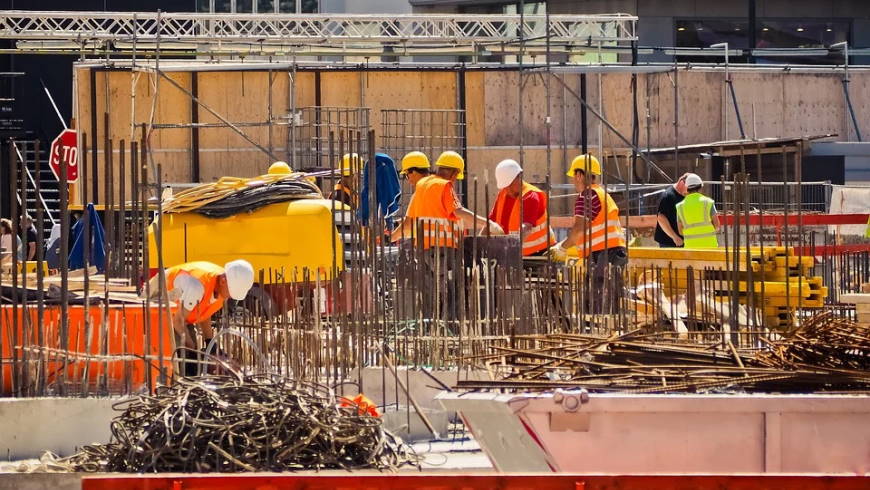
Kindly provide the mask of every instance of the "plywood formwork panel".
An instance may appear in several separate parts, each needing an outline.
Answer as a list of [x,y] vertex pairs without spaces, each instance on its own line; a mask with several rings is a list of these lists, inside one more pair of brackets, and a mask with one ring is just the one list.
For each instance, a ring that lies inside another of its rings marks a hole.
[[325,72],[320,74],[320,84],[321,100],[319,105],[323,106],[346,107],[360,107],[362,104],[360,78],[361,80],[361,72]]
[[800,74],[783,77],[784,109],[784,133],[790,135],[808,135],[830,133],[845,134],[845,105],[843,100],[840,76],[833,74]]
[[[265,71],[246,72],[205,72],[199,74],[199,97],[201,101],[223,117],[233,122],[266,122],[269,118],[269,91],[273,90],[272,105],[275,112],[276,95],[269,83],[269,73]],[[263,162],[269,163],[273,158],[258,149],[231,128],[209,128],[200,130],[200,164],[201,180],[206,181],[225,175],[248,177],[264,173]],[[269,128],[265,125],[238,128],[265,149],[270,149]],[[200,123],[219,123],[219,119],[201,108],[199,112]],[[272,148],[283,147],[283,143],[276,140],[276,134],[273,128]],[[232,151],[236,149],[254,149],[253,153]],[[287,95],[281,94],[285,101]],[[276,154],[275,159],[281,158]]]
[[[867,138],[870,133],[870,97],[866,96],[870,93],[870,77],[866,76],[861,76],[857,77],[851,76],[849,83],[849,88],[851,101],[861,133],[863,138]],[[850,116],[847,113],[843,116],[848,118],[849,132],[842,131],[841,136],[845,141],[847,133],[851,141],[857,141],[856,137]],[[841,97],[845,97],[842,93],[841,87]],[[844,110],[848,110],[846,109],[844,100]]]
[[[485,105],[486,145],[493,146],[518,145],[522,139],[523,145],[546,145],[548,140],[546,118],[548,114],[547,103],[546,74],[532,73],[523,76],[522,96],[519,89],[520,78],[516,72],[498,72],[485,73]],[[560,145],[563,139],[572,144],[579,142],[579,116],[581,104],[570,91],[579,94],[579,74],[553,75],[560,78],[567,89],[557,80],[550,79],[550,105],[551,127],[549,133],[550,145]],[[522,110],[522,127],[520,127],[520,110]],[[588,93],[587,98],[594,101],[594,97]],[[563,108],[565,133],[563,137]]]
[[[787,75],[780,73],[754,73],[738,72],[731,75],[732,81],[747,138],[775,138],[793,136],[784,132],[782,78]],[[730,94],[726,94],[725,105],[727,113],[727,131],[723,139],[739,139],[739,127]],[[724,72],[722,75],[724,84]]]
[[481,146],[485,145],[486,133],[486,125],[485,118],[486,112],[485,101],[486,85],[484,72],[465,72],[466,114],[466,142],[468,146]]

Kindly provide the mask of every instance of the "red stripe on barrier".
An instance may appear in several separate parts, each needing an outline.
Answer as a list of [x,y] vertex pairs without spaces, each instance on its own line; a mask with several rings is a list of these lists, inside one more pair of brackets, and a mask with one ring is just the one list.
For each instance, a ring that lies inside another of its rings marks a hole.
[[87,476],[82,479],[82,490],[114,490],[120,488],[131,490],[225,490],[268,489],[272,490],[383,489],[409,489],[443,490],[464,489],[544,490],[663,490],[775,490],[791,489],[814,490],[863,490],[870,487],[870,478],[858,476],[800,475],[579,475],[557,474],[521,475],[499,474],[448,474],[438,473],[381,474],[362,473],[333,475],[261,475],[253,474],[231,475],[173,475]]

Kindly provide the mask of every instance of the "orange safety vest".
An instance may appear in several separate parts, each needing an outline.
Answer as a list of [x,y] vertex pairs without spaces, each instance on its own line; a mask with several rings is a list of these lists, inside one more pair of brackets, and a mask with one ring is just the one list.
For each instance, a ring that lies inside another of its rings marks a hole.
[[[589,187],[595,191],[602,205],[602,209],[591,223],[591,229],[582,236],[578,245],[578,250],[585,258],[593,252],[613,248],[626,246],[624,232],[619,219],[619,209],[609,194],[599,184],[593,184]],[[585,247],[588,241],[590,247]]]
[[416,220],[411,238],[416,242],[418,233],[422,233],[422,243],[424,250],[434,246],[458,248],[461,240],[463,231],[457,216],[448,213],[444,207],[442,201],[446,186],[453,185],[450,181],[434,175],[430,175],[419,180],[416,186],[405,217]]
[[[538,188],[524,181],[521,194],[521,199],[533,192],[541,196],[545,212],[533,223],[532,227],[523,237],[523,255],[528,256],[540,251],[547,249],[557,240],[552,230],[549,230],[549,243],[547,239],[547,195]],[[505,232],[510,233],[520,231],[520,211],[521,205],[518,199],[512,208]],[[494,206],[494,216],[498,219],[502,217],[508,196],[507,189],[502,189],[499,193]]]
[[218,277],[225,273],[224,268],[210,262],[202,261],[195,261],[182,264],[167,269],[166,274],[167,288],[170,292],[174,287],[174,279],[183,271],[198,279],[204,286],[204,296],[184,320],[189,324],[195,324],[208,319],[215,313],[221,309],[224,303],[223,299],[214,297]]

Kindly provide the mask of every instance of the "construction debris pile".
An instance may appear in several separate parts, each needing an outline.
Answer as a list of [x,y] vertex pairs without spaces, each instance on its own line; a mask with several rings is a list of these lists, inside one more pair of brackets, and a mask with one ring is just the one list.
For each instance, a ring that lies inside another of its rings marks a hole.
[[754,350],[735,348],[730,339],[706,345],[662,338],[660,334],[649,334],[639,330],[606,338],[580,334],[557,334],[517,337],[511,347],[491,346],[492,353],[478,358],[494,376],[494,380],[460,380],[456,387],[467,390],[488,389],[548,390],[558,388],[584,388],[593,392],[647,393],[714,392],[810,393],[817,392],[870,391],[870,329],[825,313],[810,319],[788,336],[763,340],[764,347]]
[[112,441],[108,444],[90,445],[63,461],[77,471],[94,472],[198,472],[287,471],[307,469],[367,469],[392,470],[417,461],[416,457],[402,441],[384,429],[380,418],[364,414],[356,407],[339,407],[334,395],[315,394],[319,387],[293,384],[283,379],[264,376],[257,377],[209,376],[197,378],[181,378],[171,386],[159,388],[154,396],[143,395],[115,406],[123,412],[111,423]]

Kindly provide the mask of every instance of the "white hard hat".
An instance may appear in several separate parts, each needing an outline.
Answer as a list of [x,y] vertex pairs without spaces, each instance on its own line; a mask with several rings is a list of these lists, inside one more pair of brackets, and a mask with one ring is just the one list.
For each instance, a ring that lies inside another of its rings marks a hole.
[[686,174],[685,182],[687,187],[702,186],[703,182],[701,178],[697,174],[691,173]]
[[515,160],[509,159],[505,159],[498,164],[495,171],[496,182],[498,189],[503,189],[510,185],[519,174],[523,171],[520,165]]
[[231,298],[237,300],[243,300],[254,283],[254,271],[252,266],[248,261],[239,259],[226,263],[224,267],[228,290]]

